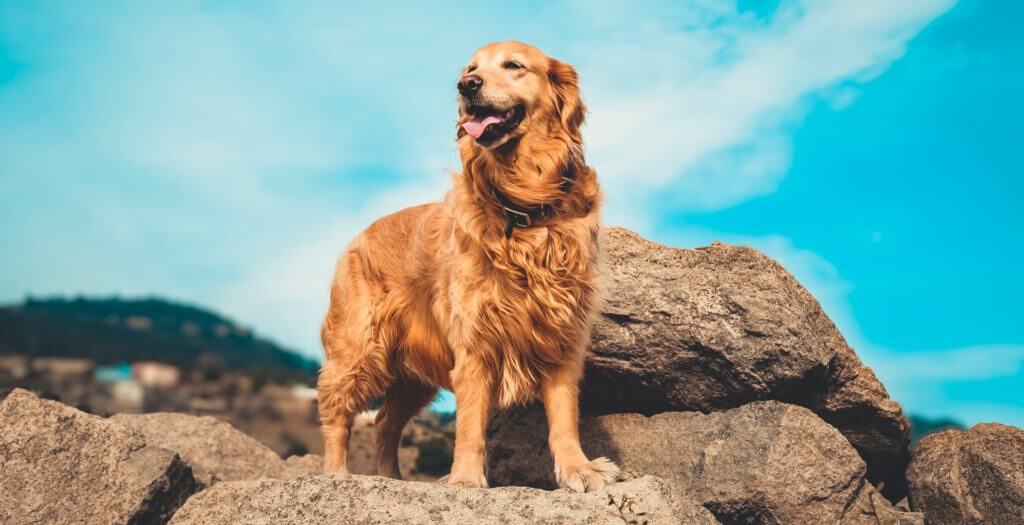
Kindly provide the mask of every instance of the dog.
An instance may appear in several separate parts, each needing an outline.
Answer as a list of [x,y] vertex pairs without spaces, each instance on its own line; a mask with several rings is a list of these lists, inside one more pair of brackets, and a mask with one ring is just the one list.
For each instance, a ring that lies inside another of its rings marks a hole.
[[580,131],[586,113],[575,68],[519,41],[486,44],[475,53],[457,81],[459,117],[455,133],[462,164],[443,202],[411,207],[378,220],[356,238],[339,258],[331,289],[329,309],[321,331],[325,357],[317,382],[327,472],[345,472],[350,428],[355,414],[368,408],[371,399],[382,399],[374,427],[378,475],[400,479],[397,454],[401,431],[408,420],[434,398],[440,387],[453,391],[457,405],[454,456],[448,483],[468,487],[486,487],[485,433],[492,410],[541,398],[547,415],[550,448],[559,485],[581,492],[600,489],[617,478],[619,468],[606,458],[587,459],[578,438],[578,392],[592,320],[599,301],[599,209],[602,197],[595,171],[585,164]]

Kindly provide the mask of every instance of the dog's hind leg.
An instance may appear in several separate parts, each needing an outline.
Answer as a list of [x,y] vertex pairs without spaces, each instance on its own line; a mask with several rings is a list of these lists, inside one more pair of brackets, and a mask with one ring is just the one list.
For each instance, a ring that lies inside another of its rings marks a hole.
[[405,378],[401,378],[391,385],[386,393],[381,407],[376,416],[375,429],[377,469],[378,475],[401,480],[401,475],[397,454],[402,431],[409,420],[433,399],[437,392],[437,388],[424,385],[417,381]]
[[370,400],[383,394],[394,380],[390,365],[390,353],[393,330],[386,320],[389,311],[385,294],[365,276],[357,252],[343,256],[331,295],[331,303],[321,333],[326,358],[317,382],[320,419],[325,443],[325,472],[346,472],[349,436],[355,415],[367,409]]
[[319,412],[325,446],[325,458],[324,467],[326,473],[347,472],[347,461],[350,432],[354,416],[365,408],[365,400],[361,400],[355,395],[356,389],[354,374],[347,371],[337,369],[331,362],[326,362],[318,378],[318,392]]
[[355,415],[367,409],[370,400],[382,396],[395,379],[389,369],[387,347],[377,341],[371,340],[345,356],[326,361],[318,378],[319,411],[325,443],[325,470],[329,473],[346,471],[349,434]]

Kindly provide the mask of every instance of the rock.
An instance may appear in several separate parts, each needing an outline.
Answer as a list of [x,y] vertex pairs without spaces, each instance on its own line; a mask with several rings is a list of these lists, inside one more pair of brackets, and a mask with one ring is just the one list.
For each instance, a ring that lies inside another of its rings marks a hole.
[[927,436],[916,446],[907,475],[912,509],[924,513],[929,524],[1024,523],[1024,430],[1006,425],[990,423],[978,425],[966,431],[950,430]]
[[915,512],[906,512],[900,511],[899,516],[898,525],[925,525],[926,523],[925,518],[923,513]]
[[[806,408],[772,401],[751,403],[736,409],[711,414],[667,412],[648,417],[637,414],[620,414],[582,418],[580,427],[582,444],[589,457],[606,456],[619,464],[626,476],[653,475],[674,482],[683,492],[711,511],[722,523],[860,523],[897,523],[896,510],[865,481],[866,464],[841,434]],[[488,441],[489,479],[492,485],[523,485],[541,488],[554,488],[553,465],[547,449],[546,426],[543,411],[537,406],[501,412],[494,419]]]
[[[241,481],[265,478],[286,479],[323,473],[323,457],[318,455],[292,456],[285,462],[271,449],[223,420],[207,416],[197,416],[180,413],[151,413],[147,414],[117,414],[109,418],[142,434],[150,443],[178,453],[192,468],[196,479],[206,486],[222,481]],[[350,472],[358,474],[375,474],[373,413],[365,413],[358,416],[352,428],[349,461]],[[418,444],[429,438],[435,439],[443,433],[410,424],[403,434],[403,445],[399,449],[400,467],[407,480],[434,480],[437,476],[417,470]]]
[[232,523],[268,524],[347,523],[607,523],[649,523],[712,524],[716,522],[710,513],[695,503],[679,495],[678,490],[663,480],[647,477],[611,486],[607,490],[585,494],[577,494],[566,491],[549,492],[526,488],[472,489],[455,487],[441,483],[399,481],[378,477],[355,475],[320,475],[288,481],[268,480],[220,483],[192,498],[174,516],[170,523],[180,525],[196,524],[209,525]]
[[924,514],[919,512],[912,512],[910,506],[908,498],[906,496],[894,505],[894,506],[899,515],[899,525],[925,525]]
[[304,476],[318,475],[323,473],[323,457],[315,454],[308,454],[301,456],[294,455],[286,459],[284,474],[280,479],[292,479]]
[[753,249],[720,244],[692,250],[675,249],[656,244],[622,228],[607,228],[603,237],[608,278],[606,301],[595,324],[581,397],[585,410],[597,414],[635,412],[649,415],[667,411],[709,411],[733,408],[755,400],[777,400],[806,406],[841,432],[853,444],[867,464],[869,480],[885,483],[895,500],[903,496],[903,472],[907,462],[909,424],[899,405],[893,401],[871,371],[863,365],[815,300],[783,267]]
[[258,441],[240,431],[227,422],[208,416],[197,416],[180,413],[150,413],[146,414],[119,414],[112,416],[111,420],[124,425],[143,435],[148,442],[179,454],[183,460],[191,466],[196,479],[208,486],[220,481],[234,481],[285,477],[286,464],[277,454]]
[[[369,475],[377,475],[377,463],[375,457],[375,412],[366,412],[357,415],[351,429],[348,463],[349,473]],[[418,430],[415,424],[409,423],[403,430],[402,441],[398,451],[399,468],[405,479],[424,481],[436,480],[438,476],[421,476],[416,467],[416,460],[418,456],[418,449],[414,446],[409,446],[413,433]]]
[[0,406],[0,489],[0,523],[144,523],[164,521],[198,488],[191,470],[175,453],[148,443],[144,438],[120,424],[87,414],[53,401],[40,399],[28,391],[15,389]]
[[207,486],[222,481],[241,481],[267,478],[288,480],[304,476],[323,474],[323,457],[315,454],[294,455],[284,460],[266,446],[237,429],[229,423],[216,418],[178,413],[151,413],[147,414],[119,414],[111,416],[111,420],[124,425],[141,434],[151,443],[176,452],[192,467],[195,477]]

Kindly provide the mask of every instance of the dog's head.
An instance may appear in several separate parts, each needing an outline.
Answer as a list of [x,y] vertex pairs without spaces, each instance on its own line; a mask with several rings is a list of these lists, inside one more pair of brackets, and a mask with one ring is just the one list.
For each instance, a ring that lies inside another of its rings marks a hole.
[[572,66],[549,57],[535,47],[519,42],[501,42],[486,45],[477,51],[462,71],[457,85],[460,116],[457,136],[462,140],[472,140],[477,147],[493,149],[532,133],[563,133],[576,144],[580,142],[579,128],[584,119],[585,109],[579,94],[577,73]]

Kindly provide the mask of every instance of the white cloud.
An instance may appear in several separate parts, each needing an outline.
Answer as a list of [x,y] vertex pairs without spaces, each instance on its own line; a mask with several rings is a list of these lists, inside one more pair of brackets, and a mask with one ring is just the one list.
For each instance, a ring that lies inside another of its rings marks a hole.
[[1019,388],[1000,388],[993,382],[1002,379],[1004,383],[1020,383],[1024,378],[1024,345],[990,345],[986,346],[907,352],[895,352],[882,348],[875,348],[873,365],[877,374],[892,395],[912,412],[931,417],[952,417],[968,426],[990,420],[1024,427],[1024,409],[1020,408],[1024,398]]
[[[586,133],[592,164],[598,168],[606,188],[608,221],[644,230],[656,222],[650,195],[658,191],[660,201],[669,193],[671,205],[700,210],[719,209],[774,190],[791,164],[790,126],[801,116],[809,100],[817,95],[844,105],[855,95],[854,83],[870,78],[903,54],[907,40],[952,4],[946,0],[900,2],[814,2],[785,4],[767,23],[734,11],[731,2],[709,2],[681,8],[671,16],[631,8],[605,11],[588,3],[577,5],[577,35],[566,44],[564,57],[577,65],[584,76],[584,91],[593,112]],[[314,232],[310,240],[302,241],[288,260],[297,274],[314,275],[313,267],[323,266],[305,253],[309,246],[326,247],[333,235]],[[315,31],[333,63],[349,66],[366,57],[351,55],[341,44],[331,45],[330,29]],[[778,250],[793,255],[786,263],[807,265],[811,276],[828,265],[806,252]],[[854,325],[853,316],[844,310],[846,301],[825,299],[834,317],[838,312],[843,324]],[[406,86],[387,86],[384,91],[402,107]],[[388,64],[372,64],[376,75],[388,76]],[[443,69],[447,66],[436,59],[424,67]],[[389,57],[400,66],[408,64],[399,56]],[[414,135],[418,128],[409,128],[399,135]],[[315,288],[308,293],[323,297],[324,291]],[[459,51],[431,55],[454,56]],[[390,122],[400,130],[406,123]],[[785,242],[773,237],[768,244]],[[431,29],[446,34],[442,26]],[[428,165],[425,172],[438,170]]]
[[[447,180],[443,168],[453,168],[454,76],[475,47],[492,39],[521,38],[579,66],[592,112],[586,134],[590,158],[606,185],[608,221],[647,231],[658,226],[658,203],[687,210],[716,210],[775,190],[791,163],[791,132],[812,100],[821,96],[840,108],[855,96],[856,86],[901,56],[908,39],[951,5],[951,0],[785,1],[770,18],[737,12],[734,1],[706,1],[685,3],[597,5],[588,1],[540,7],[477,5],[446,9],[414,3],[400,8],[342,6],[330,2],[239,7],[193,3],[153,6],[135,3],[115,11],[62,3],[0,4],[0,40],[17,60],[31,64],[0,91],[0,162],[17,173],[0,175],[21,194],[52,194],[52,216],[33,215],[16,197],[0,197],[11,221],[18,221],[22,248],[18,277],[0,281],[0,295],[13,299],[28,291],[155,291],[218,307],[286,343],[312,353],[334,259],[350,238],[373,219],[398,208],[438,197]],[[68,239],[88,263],[65,269],[40,239]],[[817,265],[805,252],[790,263]]]
[[[598,168],[607,190],[607,221],[645,230],[657,222],[650,195],[656,192],[673,206],[703,210],[719,209],[774,190],[789,168],[792,151],[790,129],[815,95],[844,104],[855,95],[855,83],[875,75],[904,52],[905,44],[917,31],[952,4],[946,0],[894,3],[811,2],[785,5],[768,23],[734,11],[731,3],[711,2],[682,8],[672,16],[654,16],[641,10],[603,11],[590,4],[576,5],[579,33],[564,46],[564,58],[576,64],[584,76],[584,91],[592,110],[586,136],[592,164]],[[257,263],[238,284],[229,287],[227,306],[284,340],[309,349],[325,306],[329,269],[344,243],[376,215],[425,200],[420,192],[399,192],[405,199],[386,192],[379,201],[354,215],[346,214],[296,240],[288,253]],[[330,16],[310,31],[330,67],[369,69],[368,77],[352,79],[359,89],[377,89],[369,83],[402,68],[445,70],[457,68],[437,58],[468,55],[468,48],[426,54],[429,62],[413,64],[397,53],[384,62],[356,52],[346,45],[361,36],[377,42],[389,40],[357,29],[354,35],[330,29]],[[843,329],[856,329],[844,297],[848,286],[834,279],[835,269],[812,253],[793,249],[783,238],[751,240],[803,276]],[[397,107],[377,124],[394,129],[399,140],[435,130],[402,118],[421,110],[408,103],[408,84],[388,84],[379,88]],[[419,157],[431,160],[410,168],[443,183],[437,162],[452,158],[450,145],[440,155],[423,152]],[[286,316],[249,305],[284,303]],[[462,21],[434,19],[432,30],[447,34],[444,24],[456,26]],[[465,44],[457,38],[441,46]],[[434,139],[424,143],[442,149]],[[268,287],[268,277],[279,285]]]
[[1024,346],[1014,345],[995,345],[931,351],[920,351],[895,354],[891,353],[878,360],[881,367],[900,371],[899,377],[894,377],[892,381],[930,381],[953,380],[965,381],[1019,375],[1024,369]]
[[680,19],[664,18],[638,26],[643,38],[627,33],[578,44],[575,48],[593,112],[587,135],[589,152],[611,193],[610,205],[636,208],[634,199],[642,199],[651,192],[676,194],[674,205],[690,210],[716,210],[773,191],[790,166],[789,125],[798,120],[815,97],[827,97],[837,108],[849,103],[855,95],[854,84],[872,78],[905,53],[906,43],[932,20],[953,5],[952,0],[881,1],[817,1],[784,3],[768,23],[718,9],[704,9],[692,18],[706,24],[680,27]]

